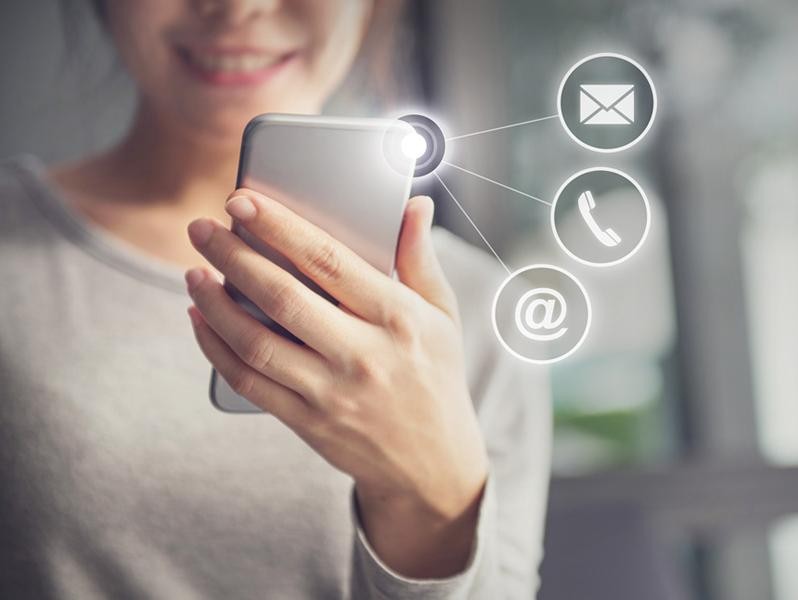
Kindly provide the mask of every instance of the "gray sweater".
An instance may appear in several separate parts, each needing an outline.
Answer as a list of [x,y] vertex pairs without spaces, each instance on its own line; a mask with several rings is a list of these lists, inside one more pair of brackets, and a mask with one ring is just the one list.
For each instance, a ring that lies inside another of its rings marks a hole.
[[353,503],[351,478],[328,465],[279,421],[268,415],[232,415],[217,411],[208,401],[209,366],[195,343],[185,311],[189,303],[180,268],[150,256],[105,231],[68,206],[46,179],[45,167],[36,157],[25,155],[0,163],[0,541],[0,598],[10,598],[301,599],[313,598],[444,599],[532,598],[537,585],[549,468],[551,423],[546,371],[513,359],[501,349],[491,330],[490,301],[504,274],[492,258],[438,227],[433,233],[440,259],[459,299],[463,316],[469,386],[489,448],[492,467],[480,510],[476,541],[464,572],[442,580],[413,580],[394,573],[369,546]]

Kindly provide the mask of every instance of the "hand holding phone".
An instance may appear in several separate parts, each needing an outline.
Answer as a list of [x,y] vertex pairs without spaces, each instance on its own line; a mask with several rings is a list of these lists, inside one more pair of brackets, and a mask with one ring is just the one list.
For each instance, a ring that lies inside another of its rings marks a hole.
[[[226,208],[254,238],[264,240],[341,305],[335,306],[250,247],[218,221],[199,219],[188,226],[192,242],[202,255],[247,297],[305,344],[298,343],[265,327],[233,301],[218,281],[200,268],[188,273],[189,292],[195,305],[189,310],[200,349],[233,389],[291,429],[326,461],[354,479],[358,508],[369,542],[385,563],[399,572],[441,576],[460,571],[469,556],[487,471],[487,455],[469,390],[457,299],[437,258],[430,229],[434,208],[430,198],[413,198],[406,204],[396,256],[396,278],[383,273],[329,234],[280,203],[250,190],[240,189]],[[429,562],[435,562],[439,571],[429,573]],[[447,536],[436,533],[445,526]]]
[[[404,136],[414,134],[412,127],[400,121],[377,119],[346,119],[329,117],[267,114],[257,117],[248,124],[243,135],[236,187],[250,188],[282,204],[343,243],[380,271],[388,275],[393,274],[397,240],[412,182],[415,160],[400,151]],[[332,297],[265,241],[254,236],[234,220],[231,230],[251,247],[329,301],[336,302]],[[233,390],[213,370],[210,389],[211,400],[219,409],[230,412],[262,412]],[[296,342],[302,342],[265,314],[235,286],[226,281],[225,287],[232,298],[260,322]]]

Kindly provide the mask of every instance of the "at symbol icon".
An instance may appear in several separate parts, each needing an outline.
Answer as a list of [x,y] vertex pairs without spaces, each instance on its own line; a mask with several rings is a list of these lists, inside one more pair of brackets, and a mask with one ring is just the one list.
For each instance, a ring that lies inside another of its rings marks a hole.
[[[567,315],[567,304],[562,294],[552,288],[535,288],[524,293],[515,305],[515,323],[520,333],[524,336],[535,341],[546,342],[555,340],[563,336],[567,331],[567,327],[556,328],[561,326]],[[542,333],[541,330],[550,333]]]

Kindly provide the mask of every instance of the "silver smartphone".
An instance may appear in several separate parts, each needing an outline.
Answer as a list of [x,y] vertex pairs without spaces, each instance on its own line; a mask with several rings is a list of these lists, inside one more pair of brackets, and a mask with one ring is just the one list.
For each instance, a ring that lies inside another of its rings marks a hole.
[[[415,131],[409,124],[398,120],[341,118],[299,115],[265,114],[254,118],[247,125],[243,134],[236,186],[252,189],[280,202],[304,218],[322,228],[384,273],[393,275],[396,249],[404,212],[413,180],[415,159],[402,152],[402,140]],[[261,409],[236,393],[216,371],[212,370],[210,386],[210,401],[220,410],[233,413],[262,413]],[[232,231],[255,250],[291,273],[303,283],[330,301],[335,301],[265,242],[255,238],[233,219]],[[301,342],[274,322],[229,282],[225,281],[225,287],[230,296],[259,321],[282,335]]]

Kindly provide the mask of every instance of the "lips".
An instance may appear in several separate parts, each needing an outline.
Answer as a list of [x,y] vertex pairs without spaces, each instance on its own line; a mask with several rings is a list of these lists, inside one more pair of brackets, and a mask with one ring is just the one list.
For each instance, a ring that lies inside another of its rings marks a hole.
[[231,49],[199,49],[183,47],[177,49],[177,54],[193,76],[206,83],[217,85],[248,85],[262,83],[270,79],[292,62],[299,55],[298,51],[280,52],[270,52],[245,48]]

